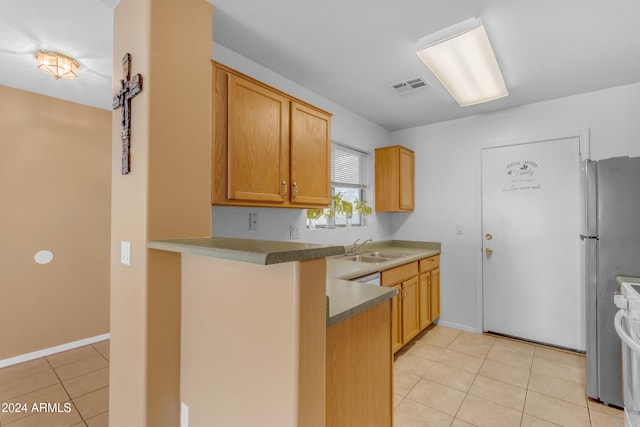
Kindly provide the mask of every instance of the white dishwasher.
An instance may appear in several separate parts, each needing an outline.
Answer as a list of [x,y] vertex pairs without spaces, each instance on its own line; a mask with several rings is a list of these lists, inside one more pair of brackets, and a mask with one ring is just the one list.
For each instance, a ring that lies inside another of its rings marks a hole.
[[380,274],[381,273],[377,272],[372,274],[354,279],[353,280],[357,282],[370,285],[379,286],[381,285]]
[[620,309],[616,314],[614,319],[616,331],[622,342],[623,371],[625,418],[625,427],[640,427],[640,285],[624,282],[621,286],[621,294],[615,295],[615,303]]

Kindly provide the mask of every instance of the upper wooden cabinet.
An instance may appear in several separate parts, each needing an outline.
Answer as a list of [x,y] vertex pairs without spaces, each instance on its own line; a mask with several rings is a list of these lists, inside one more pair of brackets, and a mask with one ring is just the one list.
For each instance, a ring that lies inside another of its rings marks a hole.
[[214,62],[213,67],[213,86],[214,92],[212,114],[212,204],[246,206],[292,207],[298,208],[315,207],[327,207],[330,203],[330,125],[331,115],[240,73]]
[[414,152],[402,146],[397,145],[395,146],[386,147],[376,149],[375,170],[375,208],[377,212],[410,212],[414,210]]

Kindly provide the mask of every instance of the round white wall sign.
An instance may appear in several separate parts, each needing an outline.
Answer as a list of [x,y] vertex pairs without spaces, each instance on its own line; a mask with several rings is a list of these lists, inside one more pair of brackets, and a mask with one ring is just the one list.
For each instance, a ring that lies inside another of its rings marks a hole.
[[46,264],[50,263],[53,259],[53,257],[54,257],[52,252],[47,250],[42,250],[38,252],[37,252],[34,257],[36,263],[41,264]]

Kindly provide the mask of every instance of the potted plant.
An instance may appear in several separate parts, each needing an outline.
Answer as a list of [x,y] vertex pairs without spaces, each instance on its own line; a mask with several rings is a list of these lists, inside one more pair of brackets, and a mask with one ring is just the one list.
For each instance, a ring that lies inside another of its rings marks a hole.
[[352,204],[342,199],[342,194],[343,193],[339,192],[332,196],[331,197],[331,206],[325,214],[327,218],[327,226],[331,228],[335,226],[335,221],[336,215],[346,214],[346,209],[349,209],[350,212],[352,212]]
[[354,201],[356,213],[361,216],[362,220],[362,225],[365,225],[366,219],[365,221],[366,216],[372,214],[372,208],[367,205],[367,201],[365,200],[360,201],[356,198]]
[[307,216],[308,224],[308,228],[311,229],[315,229],[316,227],[316,223],[317,219],[321,217],[324,211],[322,208],[310,208],[312,209],[307,209],[306,218]]

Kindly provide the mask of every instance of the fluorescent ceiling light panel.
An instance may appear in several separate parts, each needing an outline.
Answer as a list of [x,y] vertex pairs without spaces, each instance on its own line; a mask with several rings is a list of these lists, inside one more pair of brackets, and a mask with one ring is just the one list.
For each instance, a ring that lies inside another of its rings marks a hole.
[[460,106],[467,106],[481,103],[505,97],[508,93],[503,77],[487,35],[480,19],[473,18],[420,39],[416,53],[456,100]]

